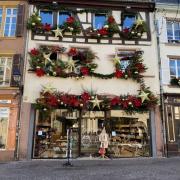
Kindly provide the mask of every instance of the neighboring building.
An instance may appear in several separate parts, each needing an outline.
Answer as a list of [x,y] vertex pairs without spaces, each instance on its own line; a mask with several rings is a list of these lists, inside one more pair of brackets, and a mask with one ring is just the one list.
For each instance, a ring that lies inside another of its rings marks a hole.
[[[154,32],[154,3],[150,1],[128,1],[116,0],[102,1],[98,0],[86,1],[72,1],[30,0],[30,16],[28,22],[27,53],[27,59],[25,81],[24,94],[23,98],[24,104],[22,111],[22,124],[20,138],[19,154],[20,158],[66,158],[67,136],[67,130],[70,126],[72,132],[71,137],[72,146],[71,157],[77,157],[82,156],[95,157],[104,152],[99,146],[107,148],[106,156],[116,157],[163,156],[163,137],[159,107],[156,99],[159,95],[159,83],[156,35]],[[110,137],[107,143],[107,134]],[[104,127],[107,133],[102,131]],[[150,87],[149,91],[146,87]],[[103,132],[102,136],[98,136]],[[144,110],[148,111],[141,113]]]
[[0,1],[0,160],[12,160],[16,157],[16,153],[18,138],[16,135],[18,135],[18,123],[20,118],[19,114],[21,101],[22,87],[23,63],[23,59],[25,47],[25,40],[24,36],[26,33],[24,30],[25,18],[24,20],[25,15],[25,11],[26,1],[16,1]]
[[161,87],[163,96],[162,98],[164,105],[164,125],[166,140],[165,144],[167,145],[167,156],[175,156],[180,155],[180,79],[180,53],[179,49],[180,37],[180,22],[179,5],[177,0],[172,1],[164,0],[157,0],[157,10],[156,17],[158,24],[160,58],[161,66]]

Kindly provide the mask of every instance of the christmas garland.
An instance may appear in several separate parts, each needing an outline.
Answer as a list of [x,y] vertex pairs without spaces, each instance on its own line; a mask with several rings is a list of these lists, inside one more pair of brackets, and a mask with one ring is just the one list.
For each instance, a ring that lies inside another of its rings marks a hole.
[[[121,31],[120,30],[118,25],[115,20],[113,16],[109,16],[104,26],[100,29],[94,29],[91,27],[87,28],[85,31],[86,36],[89,36],[95,38],[107,37],[112,38],[114,34],[118,34],[124,38],[126,39],[141,38],[143,34],[143,33],[147,32],[146,22],[139,18],[138,18],[131,28],[126,28]],[[38,13],[38,12],[32,14],[27,23],[27,28],[38,34],[47,34],[52,35],[54,32],[55,37],[59,37],[63,38],[63,35],[68,32],[72,32],[72,35],[80,34],[82,30],[81,29],[80,22],[79,22],[72,16],[68,17],[65,22],[61,25],[56,27],[53,27],[49,24],[42,24],[41,19],[41,18]]]
[[40,94],[40,99],[39,97],[36,101],[35,108],[40,110],[43,111],[50,111],[54,109],[62,108],[73,109],[79,109],[88,111],[93,110],[111,110],[113,109],[124,110],[129,113],[138,112],[143,112],[148,111],[148,110],[156,105],[158,101],[157,97],[148,89],[147,88],[143,90],[139,91],[139,94],[135,96],[133,95],[123,95],[119,96],[109,95],[103,95],[93,94],[86,91],[84,92],[80,95],[76,95],[59,92],[58,92],[53,88],[50,86],[46,86],[48,87],[44,87],[44,88]]
[[[93,62],[95,58],[97,58],[95,54],[89,49],[79,50],[75,48],[71,48],[68,52],[64,47],[42,46],[38,49],[32,49],[29,53],[30,57],[29,62],[31,67],[30,71],[35,71],[36,75],[40,77],[45,75],[64,78],[71,77],[75,77],[76,79],[83,78],[86,76],[90,76],[99,78],[104,79],[114,78],[122,79],[126,79],[131,78],[140,82],[144,76],[140,75],[145,72],[147,68],[143,65],[142,52],[137,50],[133,55],[129,56],[120,57],[116,54],[114,58],[112,59],[114,64],[115,70],[112,74],[103,74],[94,72],[97,67],[97,64]],[[52,57],[53,53],[67,56],[68,57],[66,61],[62,60],[57,57],[56,58]],[[126,68],[122,64],[123,61],[128,61],[129,63]]]
[[27,25],[27,29],[29,29],[38,34],[50,34],[50,35],[54,33],[55,37],[61,36],[59,37],[63,38],[63,34],[69,32],[73,34],[74,35],[81,33],[81,30],[80,23],[73,17],[72,16],[68,17],[64,23],[58,27],[53,27],[49,24],[42,24],[41,19],[38,12],[35,13],[34,12],[28,20]]
[[176,86],[180,86],[180,79],[178,78],[173,78],[174,79],[171,79],[170,83],[172,84],[170,85]]

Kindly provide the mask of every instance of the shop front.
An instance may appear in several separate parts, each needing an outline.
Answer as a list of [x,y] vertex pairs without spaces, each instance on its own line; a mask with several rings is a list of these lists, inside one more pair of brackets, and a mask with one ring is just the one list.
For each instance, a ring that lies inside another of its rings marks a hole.
[[57,109],[49,113],[36,110],[36,114],[34,130],[33,147],[33,158],[43,159],[44,158],[66,158],[67,154],[67,130],[70,129],[71,155],[72,158],[82,157],[86,157],[95,158],[101,157],[101,152],[102,146],[105,150],[105,156],[110,158],[133,157],[146,157],[151,156],[151,136],[149,127],[150,121],[149,112],[145,113],[140,113],[128,114],[121,110],[97,111],[85,111],[62,109]]

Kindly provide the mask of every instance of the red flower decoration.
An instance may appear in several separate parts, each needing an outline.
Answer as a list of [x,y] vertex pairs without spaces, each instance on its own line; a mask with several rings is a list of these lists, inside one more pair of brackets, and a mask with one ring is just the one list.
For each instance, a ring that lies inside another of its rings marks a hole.
[[56,96],[52,95],[49,96],[47,101],[48,105],[53,106],[57,106],[58,104],[58,102]]
[[141,99],[134,99],[133,103],[135,107],[139,107],[143,104],[142,103]]
[[102,28],[98,30],[98,33],[103,36],[104,35],[108,35],[108,32],[106,28]]
[[115,77],[118,78],[119,78],[123,77],[124,73],[120,70],[117,69],[115,73]]
[[90,96],[88,92],[84,92],[81,96],[82,100],[86,102],[90,99]]
[[125,33],[129,33],[130,29],[128,28],[124,28],[123,31]]
[[37,68],[35,72],[38,77],[44,76],[45,75],[45,71],[43,69],[39,68]]
[[137,71],[141,73],[145,71],[145,68],[143,64],[142,63],[138,63],[134,66],[139,70]]
[[50,31],[51,29],[51,24],[44,23],[46,24],[43,25],[43,29],[46,31]]
[[120,102],[120,101],[119,97],[114,97],[111,101],[111,106],[114,106],[119,104]]
[[71,48],[68,53],[69,56],[76,56],[77,54],[78,53],[76,48]]
[[71,16],[67,18],[66,21],[66,22],[70,24],[74,23],[75,19],[75,18]]
[[69,105],[74,107],[78,107],[80,103],[76,97],[74,96],[72,96],[69,101],[68,103]]
[[80,72],[81,70],[81,73],[85,76],[89,75],[89,68],[85,67],[81,67]]
[[39,55],[39,51],[36,49],[34,48],[30,51],[31,55],[35,56]]
[[115,21],[114,17],[113,16],[109,16],[108,19],[109,24],[110,23],[114,23]]

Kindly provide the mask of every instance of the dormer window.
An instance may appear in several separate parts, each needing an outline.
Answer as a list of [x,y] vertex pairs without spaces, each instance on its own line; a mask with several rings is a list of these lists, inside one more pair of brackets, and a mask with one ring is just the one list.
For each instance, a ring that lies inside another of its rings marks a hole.
[[71,16],[70,13],[66,12],[59,12],[58,21],[58,25],[63,25],[64,21],[65,23],[68,17],[69,18]]
[[123,20],[122,25],[123,29],[130,29],[132,27],[136,20],[136,15],[134,14],[123,14],[123,17],[122,20],[123,18],[122,22]]
[[96,29],[100,29],[105,25],[106,19],[106,14],[95,14],[94,17],[93,28]]
[[52,11],[49,11],[41,10],[40,13],[41,18],[41,22],[44,24],[48,24],[53,25],[53,15]]

